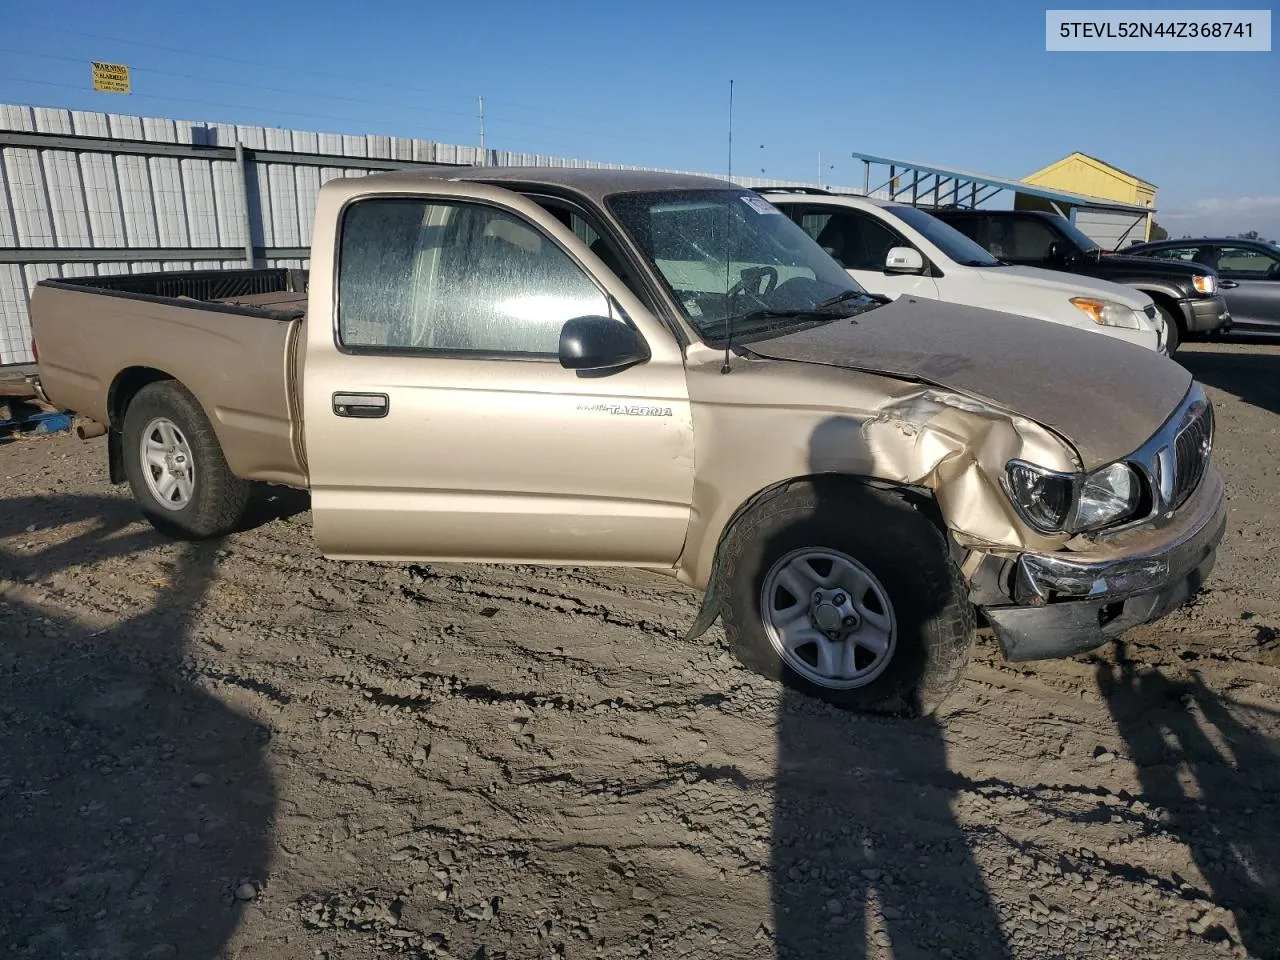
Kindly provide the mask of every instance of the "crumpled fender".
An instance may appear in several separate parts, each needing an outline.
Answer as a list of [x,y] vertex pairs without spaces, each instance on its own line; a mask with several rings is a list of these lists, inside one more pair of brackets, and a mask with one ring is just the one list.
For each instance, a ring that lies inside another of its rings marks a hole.
[[[714,592],[713,573],[718,548],[731,524],[760,497],[796,479],[825,473],[926,490],[935,500],[950,536],[960,547],[998,553],[1060,549],[1068,538],[1041,535],[1021,521],[1001,484],[1007,462],[1018,457],[1061,472],[1081,469],[1072,447],[1046,427],[990,403],[938,387],[805,364],[764,364],[758,373],[742,362],[732,375],[703,380],[696,371],[690,370],[697,466],[690,532],[675,573],[683,582]],[[758,403],[766,380],[770,394],[791,402]],[[703,385],[718,394],[711,403],[698,396]],[[751,397],[756,403],[732,403],[735,391]],[[805,403],[804,393],[815,393],[815,403]]]

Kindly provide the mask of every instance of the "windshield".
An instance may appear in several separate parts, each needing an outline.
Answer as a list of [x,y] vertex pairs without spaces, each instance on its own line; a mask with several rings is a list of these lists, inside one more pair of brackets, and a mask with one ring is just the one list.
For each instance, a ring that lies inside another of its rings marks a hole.
[[1004,265],[1002,261],[993,256],[984,248],[956,229],[924,211],[914,207],[899,205],[890,205],[882,208],[917,231],[955,263],[974,267],[992,267]]
[[1085,253],[1093,253],[1102,252],[1102,248],[1091,238],[1078,229],[1073,223],[1066,218],[1055,214],[1053,218],[1056,226],[1075,244]]
[[856,313],[879,305],[795,223],[754,192],[735,189],[712,189],[617,194],[606,200],[608,207],[660,275],[686,317],[706,343],[724,343],[732,319],[734,342],[741,342]]

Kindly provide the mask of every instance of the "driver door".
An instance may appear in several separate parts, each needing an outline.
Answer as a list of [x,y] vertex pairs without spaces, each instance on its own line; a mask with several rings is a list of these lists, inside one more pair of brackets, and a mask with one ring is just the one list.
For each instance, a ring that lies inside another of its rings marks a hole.
[[[669,565],[677,560],[688,527],[693,485],[692,423],[681,352],[671,335],[572,232],[539,206],[513,192],[479,184],[440,180],[404,185],[353,185],[323,198],[316,224],[341,223],[336,235],[317,236],[310,303],[332,305],[332,317],[309,317],[303,391],[304,421],[316,540],[326,555],[353,558]],[[560,329],[566,320],[583,315],[612,315],[632,325],[648,344],[649,360],[621,370],[583,375],[560,366],[557,353]]]

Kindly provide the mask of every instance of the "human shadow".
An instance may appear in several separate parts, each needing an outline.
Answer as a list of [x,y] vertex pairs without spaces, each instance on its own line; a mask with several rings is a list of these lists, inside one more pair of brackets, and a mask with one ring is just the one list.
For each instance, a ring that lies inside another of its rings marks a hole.
[[[896,960],[933,960],[941,956],[1001,959],[1010,956],[982,871],[950,807],[959,779],[949,771],[942,722],[931,716],[915,719],[862,715],[835,708],[790,687],[783,689],[776,721],[777,749],[771,851],[771,896],[777,957],[810,960],[851,960],[891,956]],[[819,427],[811,440],[810,464],[815,473],[838,472],[843,464],[831,462],[831,450],[854,450],[863,441],[859,423],[837,416]],[[822,530],[820,519],[846,515],[852,506],[837,484],[817,483],[807,511],[790,526]],[[900,638],[940,611],[939,596],[892,596]],[[790,528],[762,545],[761,557],[785,556],[797,540]],[[811,546],[846,551],[849,546],[836,538]],[[921,703],[902,703],[905,712],[921,712]]]
[[[0,939],[9,957],[150,959],[221,957],[247,906],[236,894],[249,898],[268,872],[275,791],[263,754],[268,730],[199,689],[187,646],[215,575],[217,543],[183,544],[149,561],[144,585],[125,563],[167,542],[139,522],[129,500],[95,496],[51,496],[6,500],[0,532],[0,687],[0,903]],[[99,630],[92,625],[119,615],[124,582],[156,591],[148,609]]]
[[843,715],[797,692],[785,692],[779,710],[771,873],[775,944],[779,959],[852,960],[890,955],[896,960],[926,960],[948,955],[996,960],[1010,956],[985,879],[950,805],[958,779],[949,774],[942,725],[933,718],[910,720]]
[[1192,347],[1178,352],[1177,360],[1199,381],[1222,390],[1260,409],[1280,414],[1280,356],[1274,353],[1250,354],[1198,351]]
[[[1097,682],[1138,773],[1146,803],[1169,810],[1169,827],[1191,853],[1215,903],[1233,912],[1248,955],[1273,960],[1280,957],[1280,832],[1275,827],[1277,807],[1274,798],[1280,794],[1280,745],[1241,722],[1235,709],[1207,687],[1197,673],[1186,680],[1173,680],[1128,658],[1123,640],[1114,641],[1114,663],[1100,660],[1096,672]],[[1206,940],[1226,940],[1228,933],[1213,924],[1204,933]]]

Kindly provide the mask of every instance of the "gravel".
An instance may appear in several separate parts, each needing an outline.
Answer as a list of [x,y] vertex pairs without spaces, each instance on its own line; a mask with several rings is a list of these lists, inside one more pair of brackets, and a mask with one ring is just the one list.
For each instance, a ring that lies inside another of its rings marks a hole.
[[699,597],[645,571],[331,562],[315,553],[304,498],[281,492],[251,527],[217,544],[177,544],[153,533],[121,490],[105,484],[105,443],[53,436],[0,446],[0,693],[0,947],[11,958],[447,958],[1018,958],[1280,958],[1280,710],[1280,569],[1273,560],[1280,527],[1280,347],[1191,344],[1179,358],[1207,383],[1217,405],[1216,457],[1230,490],[1227,541],[1205,593],[1167,619],[1075,660],[1009,665],[983,637],[962,687],[933,720],[911,722],[843,714],[749,674],[728,655],[719,627],[694,644],[682,640]]

